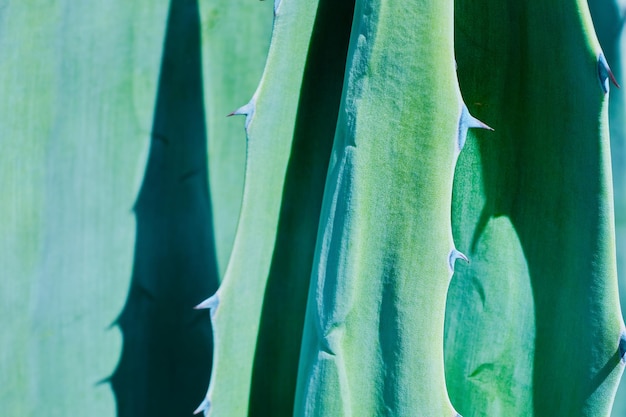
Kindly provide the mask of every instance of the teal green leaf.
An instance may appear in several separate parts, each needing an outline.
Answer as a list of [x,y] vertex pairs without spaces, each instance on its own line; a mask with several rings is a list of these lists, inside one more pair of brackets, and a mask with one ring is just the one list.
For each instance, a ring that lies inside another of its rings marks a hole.
[[261,77],[269,45],[273,11],[271,1],[262,2],[246,0],[220,0],[216,1],[200,1],[201,26],[204,85],[204,99],[207,122],[209,173],[212,202],[213,224],[220,277],[223,277],[231,252],[240,212],[243,191],[246,151],[246,136],[243,128],[245,120],[238,118],[226,118],[227,114],[245,104],[253,94]]
[[[609,120],[611,143],[611,153],[615,210],[617,261],[621,300],[626,300],[626,101],[626,96],[623,89],[613,90],[609,98]],[[626,33],[623,29],[626,10],[624,2],[619,0],[588,0],[589,5],[599,41],[606,56],[608,62],[616,78],[621,85],[625,85],[624,70],[626,56],[624,52],[626,45]],[[612,415],[616,417],[626,415],[626,382],[622,379],[615,401]]]
[[451,273],[449,261],[455,257],[450,218],[453,169],[462,139],[458,134],[474,124],[469,118],[461,120],[462,105],[456,79],[453,44],[453,3],[446,1],[383,2],[363,0],[356,2],[343,94],[326,187],[307,307],[294,415],[301,416],[452,416],[456,414],[447,396],[443,364],[443,328],[446,294]]
[[471,264],[455,273],[449,293],[446,326],[446,378],[452,402],[463,416],[520,415],[547,416],[608,416],[623,368],[618,345],[624,326],[619,310],[616,266],[607,100],[600,83],[598,62],[601,51],[594,34],[586,1],[474,2],[457,0],[455,10],[458,72],[461,88],[469,109],[496,129],[489,139],[479,131],[469,135],[467,149],[461,155],[456,169],[452,219],[456,246],[470,258]]
[[144,169],[150,135],[164,26],[167,7],[153,2],[103,2],[37,1],[33,2],[4,2],[0,9],[0,81],[3,97],[0,101],[0,139],[2,143],[0,179],[1,201],[0,264],[2,269],[0,312],[2,331],[0,338],[0,401],[4,415],[65,417],[85,414],[109,416],[115,415],[115,400],[108,384],[98,382],[110,376],[119,358],[122,341],[118,330],[110,326],[122,307],[132,270],[135,223],[132,210]]
[[214,329],[215,352],[210,384],[206,400],[198,409],[208,415],[247,416],[255,351],[265,290],[271,266],[281,207],[281,202],[294,134],[297,109],[308,47],[311,37],[317,2],[294,0],[274,2],[274,26],[268,57],[262,79],[255,93],[250,96],[247,104],[243,103],[236,114],[244,114],[248,141],[244,190],[240,217],[232,254],[223,280],[216,294],[202,305],[210,307]]
[[[285,176],[276,240],[264,295],[259,332],[257,337],[250,395],[249,416],[292,417],[303,325],[325,182],[341,98],[346,58],[354,8],[354,1],[337,3],[332,0],[321,0],[318,5],[301,87],[291,152]],[[272,383],[267,383],[271,375]]]

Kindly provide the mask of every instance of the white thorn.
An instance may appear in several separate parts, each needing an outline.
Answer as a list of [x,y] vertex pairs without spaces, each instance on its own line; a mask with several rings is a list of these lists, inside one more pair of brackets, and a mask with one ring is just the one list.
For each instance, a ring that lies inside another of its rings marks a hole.
[[211,402],[207,399],[209,398],[205,398],[200,405],[194,412],[193,414],[195,415],[201,413],[202,411],[205,415],[206,416],[211,405]]
[[210,314],[212,319],[213,318],[219,305],[219,299],[217,291],[216,293],[202,302],[193,308],[198,309],[210,309]]
[[469,263],[469,261],[468,257],[459,251],[455,248],[453,248],[450,253],[448,258],[450,270],[454,272],[454,268],[456,260],[461,259],[467,263]]
[[246,117],[245,123],[244,125],[246,130],[247,130],[255,111],[255,100],[254,97],[251,101],[227,115],[229,117],[235,115],[245,115]]
[[480,128],[489,130],[493,131],[494,129],[490,127],[481,121],[472,116],[469,111],[466,105],[463,105],[463,108],[461,118],[461,122],[466,124],[467,128]]
[[274,3],[274,15],[276,16],[278,14],[278,10],[280,6],[281,2],[281,0],[275,0]]
[[602,52],[598,56],[598,76],[600,83],[602,89],[605,94],[609,92],[610,87],[609,80],[618,88],[620,87],[610,68],[606,59]]
[[459,153],[463,148],[467,138],[467,132],[469,128],[480,128],[489,130],[493,131],[494,129],[490,127],[481,121],[472,116],[469,111],[466,105],[463,103],[459,122],[458,135],[458,140],[457,144]]

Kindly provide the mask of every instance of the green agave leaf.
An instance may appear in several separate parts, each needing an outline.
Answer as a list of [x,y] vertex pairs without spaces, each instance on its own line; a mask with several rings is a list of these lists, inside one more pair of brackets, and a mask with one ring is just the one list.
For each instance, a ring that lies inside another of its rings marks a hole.
[[[612,91],[609,98],[609,120],[611,143],[611,153],[615,211],[618,277],[620,286],[620,300],[626,300],[626,107],[624,89]],[[589,7],[595,26],[598,38],[610,66],[618,82],[623,85],[625,81],[623,70],[626,56],[623,52],[626,45],[626,33],[623,29],[625,8],[624,2],[619,0],[588,0]],[[616,417],[626,415],[626,383],[623,378],[616,397],[612,415]]]
[[272,24],[272,3],[244,0],[199,1],[202,29],[202,47],[204,82],[204,101],[207,120],[209,176],[212,201],[213,225],[220,279],[224,274],[231,252],[240,211],[245,169],[246,147],[243,119],[226,118],[227,114],[249,100],[260,80],[268,50]]
[[547,416],[608,416],[623,367],[624,328],[619,309],[616,271],[607,107],[608,70],[602,63],[601,50],[595,39],[586,1],[473,2],[457,0],[455,10],[458,72],[461,88],[469,108],[497,130],[488,141],[480,132],[470,135],[468,150],[462,154],[456,169],[452,219],[455,239],[460,250],[468,254],[470,265],[457,271],[451,283],[446,320],[446,379],[453,403],[463,416],[520,415]]
[[3,98],[0,102],[0,161],[1,225],[0,239],[2,278],[0,285],[0,314],[3,332],[0,338],[0,401],[4,415],[35,416],[115,415],[115,402],[109,386],[98,382],[110,375],[118,361],[122,339],[119,332],[110,326],[122,307],[131,273],[135,226],[132,208],[143,172],[154,103],[164,25],[154,23],[163,21],[168,8],[153,2],[103,2],[5,2],[0,9],[0,80]]
[[301,87],[291,152],[285,178],[276,240],[264,295],[259,332],[257,337],[250,395],[249,416],[292,416],[304,318],[325,182],[341,98],[348,44],[355,3],[347,0],[338,4],[332,0],[321,0],[318,5]]
[[[249,411],[248,402],[265,291],[273,259],[285,182],[294,136],[296,115],[306,58],[318,2],[294,0],[284,0],[274,2],[274,24],[269,53],[262,79],[251,100],[233,113],[246,116],[245,125],[248,137],[245,182],[241,212],[232,254],[223,280],[217,293],[199,306],[211,308],[215,345],[214,360],[210,384],[206,399],[196,411],[209,415],[246,416]],[[297,347],[299,343],[297,335],[294,339]]]
[[463,109],[456,80],[453,45],[453,3],[442,1],[387,2],[365,0],[356,2],[344,88],[323,206],[305,323],[294,415],[319,416],[452,416],[456,414],[447,397],[443,364],[443,328],[446,294],[454,260],[463,256],[454,249],[450,219],[451,196],[454,165],[468,127],[484,126]]
[[[337,5],[329,1],[321,1],[317,9],[302,79],[290,152],[281,195],[274,193],[281,201],[274,243],[267,237],[255,239],[259,246],[270,244],[274,245],[267,277],[261,277],[257,271],[251,271],[246,279],[266,279],[266,284],[262,296],[262,307],[258,333],[254,340],[254,359],[249,390],[248,415],[292,416],[303,322],[323,191],[341,94],[347,49],[354,4],[348,1]],[[237,298],[230,301],[236,305],[246,305],[249,300],[236,294]],[[254,131],[250,130],[250,140],[255,140]],[[231,328],[231,332],[241,332],[240,328]],[[273,164],[274,160],[267,160],[264,164]],[[223,377],[214,384],[224,383]],[[265,175],[260,171],[254,175]],[[243,260],[233,258],[233,262]]]

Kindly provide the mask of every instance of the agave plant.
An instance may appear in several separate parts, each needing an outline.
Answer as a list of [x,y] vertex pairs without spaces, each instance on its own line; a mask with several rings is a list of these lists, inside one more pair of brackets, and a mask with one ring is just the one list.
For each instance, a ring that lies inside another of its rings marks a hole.
[[[208,415],[450,415],[462,415],[608,415],[623,366],[624,340],[617,288],[607,109],[609,81],[616,82],[594,34],[587,6],[582,1],[538,2],[397,2],[359,1],[338,11],[320,1],[316,6],[287,0],[275,3],[274,31],[264,77],[250,102],[234,113],[246,115],[249,152],[241,221],[226,276],[218,292],[200,306],[211,308],[216,347],[211,385],[201,409]],[[319,161],[330,130],[334,136],[327,175],[320,174],[301,161],[303,135],[316,144],[307,154]],[[332,47],[345,52],[342,40],[350,32],[344,72],[337,76],[340,65],[325,67]],[[297,193],[316,199],[321,181],[325,181],[321,210]],[[295,329],[308,288],[303,336]],[[488,127],[471,114],[495,127],[495,132],[467,130],[473,127]],[[319,222],[314,251],[311,246],[310,230]],[[470,258],[452,277],[456,260]],[[340,111],[322,115],[332,102]],[[303,132],[297,128],[313,119],[314,123]],[[332,77],[341,77],[342,85],[328,82]],[[329,35],[338,40],[320,47]],[[337,18],[345,12],[343,29]]]
[[[60,0],[32,7],[12,2],[1,10],[3,110],[0,116],[6,151],[0,154],[4,225],[0,238],[6,279],[1,280],[3,331],[0,360],[0,403],[13,415],[75,416],[86,410],[97,416],[189,415],[195,410],[208,416],[609,416],[623,367],[626,339],[619,307],[614,226],[623,216],[620,170],[612,184],[608,105],[621,74],[617,49],[598,42],[587,4],[582,0],[527,1],[411,0],[275,0],[273,4],[240,0],[73,4]],[[619,105],[611,103],[611,137],[619,138]],[[598,0],[593,11],[609,6]]]

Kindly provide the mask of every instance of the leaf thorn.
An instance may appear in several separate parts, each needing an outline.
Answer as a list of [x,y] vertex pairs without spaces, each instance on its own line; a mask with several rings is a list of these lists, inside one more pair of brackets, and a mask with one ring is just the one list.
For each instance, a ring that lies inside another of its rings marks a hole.
[[617,81],[613,73],[610,68],[606,59],[602,52],[598,56],[598,76],[600,83],[602,89],[605,94],[609,92],[609,81],[613,83],[617,88],[621,88]]
[[459,153],[463,148],[467,139],[467,135],[468,129],[473,128],[480,128],[492,131],[495,130],[483,122],[471,115],[465,103],[463,103],[459,122],[457,144]]
[[219,305],[219,297],[217,291],[216,293],[199,304],[194,307],[194,309],[209,309],[210,311],[211,317],[213,318]]
[[253,98],[252,100],[243,106],[233,111],[226,116],[229,117],[236,115],[246,115],[245,126],[247,130],[249,123],[250,123],[255,110],[255,99]]
[[209,409],[211,404],[207,397],[202,402],[194,412],[193,414],[196,415],[202,412],[203,413],[206,415]]
[[467,256],[455,248],[453,248],[450,253],[448,258],[450,270],[454,271],[454,268],[456,260],[460,259],[469,264],[470,262]]

